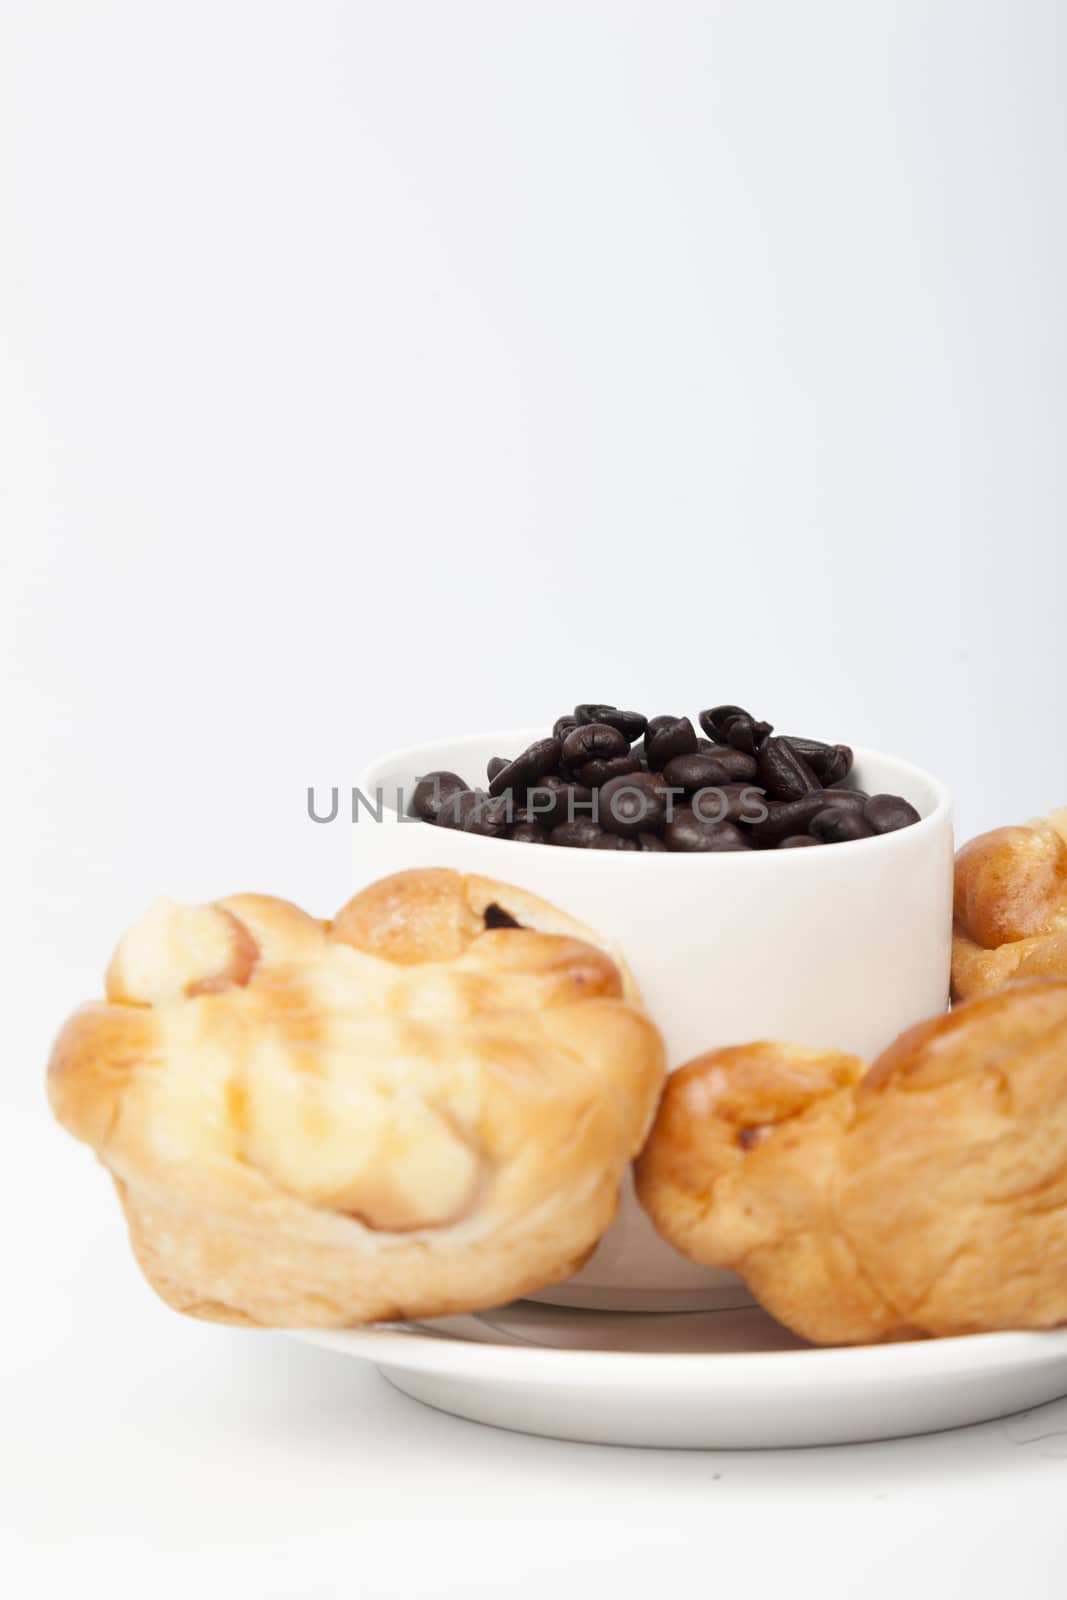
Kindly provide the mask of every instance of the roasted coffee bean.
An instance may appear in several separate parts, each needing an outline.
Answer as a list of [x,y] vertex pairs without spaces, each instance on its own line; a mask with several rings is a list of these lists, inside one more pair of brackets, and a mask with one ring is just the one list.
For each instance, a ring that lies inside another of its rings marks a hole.
[[758,762],[755,756],[747,754],[728,745],[713,746],[706,754],[711,755],[727,773],[728,782],[756,782],[759,776]]
[[453,791],[441,805],[437,818],[437,825],[492,837],[501,836],[510,825],[510,806],[505,798],[490,798],[484,790]]
[[824,792],[825,801],[829,805],[851,806],[860,809],[866,804],[868,797],[864,791],[838,787],[828,787]]
[[848,777],[851,772],[854,762],[854,754],[852,748],[844,744],[835,745],[836,759],[832,764],[824,780],[827,784],[841,783]]
[[665,826],[663,836],[668,850],[674,852],[712,852],[746,850],[750,848],[749,842],[737,826],[728,821],[704,822],[687,806],[675,812],[673,820]]
[[863,809],[864,820],[872,827],[875,833],[882,834],[898,830],[911,825],[920,820],[920,816],[915,807],[901,797],[889,794],[877,794],[868,799]]
[[771,724],[759,721],[743,708],[735,705],[722,705],[699,713],[699,721],[705,733],[720,743],[725,743],[753,757],[758,746],[773,730]]
[[700,788],[735,783],[750,783],[758,778],[758,766],[755,759],[729,747],[709,745],[708,749],[698,751],[689,755],[674,757],[664,769],[664,776],[669,784],[692,792]]
[[810,767],[797,753],[788,739],[781,737],[767,737],[759,747],[757,755],[760,778],[769,796],[778,801],[792,801],[819,790],[823,787]]
[[799,736],[789,734],[778,736],[787,739],[790,746],[809,766],[821,778],[836,758],[837,750],[833,745]]
[[648,721],[642,714],[607,705],[582,704],[575,707],[574,716],[577,724],[581,725],[599,722],[615,728],[622,733],[631,744],[643,735]]
[[723,820],[753,825],[766,819],[768,815],[768,806],[763,789],[751,784],[721,784],[716,786],[697,791],[690,797],[690,807],[699,818],[711,822]]
[[483,791],[475,791],[477,804],[468,808],[467,812],[460,825],[463,831],[490,837],[502,837],[509,831],[512,819],[510,801],[505,797],[487,797]]
[[853,767],[851,747],[798,736],[773,736],[773,727],[738,705],[721,705],[699,712],[700,737],[687,717],[663,716],[651,718],[607,704],[581,703],[554,723],[553,734],[512,758],[492,756],[487,763],[487,790],[471,790],[456,772],[427,773],[413,790],[409,812],[427,822],[494,837],[588,847],[604,835],[627,844],[599,843],[601,849],[682,850],[797,848],[894,831],[920,820],[917,810],[900,796],[867,794],[846,784]]
[[730,746],[749,756],[756,756],[760,747],[772,733],[772,725],[766,722],[756,721],[746,714],[735,718],[730,722],[725,740]]
[[443,796],[437,807],[434,821],[436,825],[451,828],[460,828],[464,817],[468,814],[468,810],[476,801],[478,794],[484,794],[484,790],[476,792],[465,788],[461,790],[453,789]]
[[809,830],[814,838],[823,843],[840,843],[874,836],[874,828],[866,821],[862,812],[856,808],[833,805],[817,813],[810,823]]
[[718,743],[725,743],[729,727],[735,718],[739,717],[751,719],[749,714],[744,708],[734,705],[722,705],[701,711],[698,718],[701,727],[710,739]]
[[807,831],[814,816],[829,806],[825,791],[820,791],[791,802],[767,801],[768,817],[751,828],[751,835],[754,842],[760,846],[775,846],[784,838]]
[[651,719],[644,734],[644,753],[651,771],[660,771],[676,756],[695,753],[697,735],[688,717],[663,716]]
[[[698,750],[691,753],[675,756],[663,767],[663,777],[670,786],[692,793],[699,789],[725,784],[731,781],[731,776],[727,765],[708,753]],[[738,753],[730,751],[731,756]]]
[[440,809],[448,798],[458,793],[468,791],[468,785],[459,775],[451,771],[439,770],[430,773],[421,778],[414,788],[410,810],[412,814],[432,823],[438,821]]
[[570,787],[555,774],[545,774],[526,790],[523,808],[529,820],[549,828],[567,815],[565,808],[560,811],[561,798]]
[[837,790],[816,791],[792,802],[767,801],[769,815],[765,823],[758,824],[753,828],[754,842],[760,847],[778,844],[783,829],[797,833],[810,827],[810,822],[819,811],[834,808],[861,812],[867,796],[857,791]]
[[629,755],[629,742],[619,730],[604,723],[589,723],[574,728],[564,739],[561,752],[563,761],[576,772],[585,764],[594,760],[608,760],[621,756]]
[[580,783],[590,788],[597,788],[618,777],[641,772],[640,759],[630,753],[609,759],[596,759],[588,762],[576,769],[576,777]]
[[848,774],[853,764],[853,751],[846,745],[831,745],[818,741],[787,735],[788,742],[796,752],[807,764],[825,787],[841,782]]
[[603,829],[624,837],[635,837],[643,832],[654,832],[663,824],[667,809],[667,796],[664,784],[651,775],[636,772],[611,779],[600,788],[598,798],[598,821]]
[[595,850],[636,851],[640,848],[636,839],[609,832],[603,832],[599,837],[592,840],[588,848]]
[[643,736],[648,720],[643,714],[628,710],[620,709],[602,719],[620,729],[632,744]]
[[591,817],[592,790],[585,786],[567,782],[554,774],[547,774],[527,790],[525,798],[530,817],[550,829],[560,823],[582,816]]
[[507,790],[522,792],[539,778],[555,769],[560,761],[561,749],[560,741],[554,737],[537,741],[495,774],[489,785],[489,794],[495,797],[502,794]]
[[565,821],[556,825],[551,831],[549,841],[553,846],[589,847],[595,839],[601,836],[602,831],[597,823],[587,818],[578,818],[573,821]]
[[525,803],[515,804],[511,795],[503,797],[510,807],[510,813],[509,820],[512,825],[529,824],[536,826],[543,826],[543,818],[530,803],[529,796],[529,791],[527,791]]
[[543,827],[534,822],[527,821],[514,824],[508,831],[507,836],[510,840],[520,842],[548,844],[548,835]]

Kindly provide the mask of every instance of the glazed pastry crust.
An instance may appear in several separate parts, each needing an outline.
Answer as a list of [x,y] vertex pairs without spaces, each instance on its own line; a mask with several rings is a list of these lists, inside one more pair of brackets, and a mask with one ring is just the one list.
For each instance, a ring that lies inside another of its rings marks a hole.
[[572,1275],[613,1220],[621,1177],[645,1137],[665,1071],[662,1043],[628,975],[586,929],[534,896],[485,879],[429,869],[399,874],[364,889],[327,925],[270,896],[242,895],[197,908],[160,903],[121,939],[108,972],[106,999],[75,1012],[54,1045],[48,1076],[50,1100],[60,1123],[95,1150],[116,1181],[136,1255],[151,1285],[176,1309],[219,1321],[270,1326],[329,1326],[444,1313],[497,1304]]
[[737,1270],[769,1313],[807,1339],[822,1344],[858,1343],[1017,1328],[1045,1328],[1067,1322],[1067,980],[1038,978],[965,1004],[903,1034],[866,1073],[859,1059],[768,1043],[711,1052],[672,1074],[637,1171],[637,1195],[662,1235],[695,1262]]
[[974,839],[958,852],[956,861],[952,980],[953,999],[964,1000],[996,991],[1013,979],[1046,976],[1067,977],[1067,807],[1027,825],[1001,828]]

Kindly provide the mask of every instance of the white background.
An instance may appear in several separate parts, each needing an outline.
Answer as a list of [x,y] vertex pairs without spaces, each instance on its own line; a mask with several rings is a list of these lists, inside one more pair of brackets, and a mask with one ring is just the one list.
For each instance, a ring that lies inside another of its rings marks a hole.
[[10,1392],[1,1436],[6,1550],[30,1560],[20,1593],[68,1592],[95,1570],[113,1593],[450,1594],[577,1586],[606,1563],[625,1592],[822,1585],[822,1593],[1004,1592],[1022,1561],[1032,1595],[1058,1594],[1064,1415],[973,1434],[843,1452],[737,1457],[642,1455],[511,1438],[420,1411],[357,1367],[292,1345],[184,1324],[154,1304],[129,1264],[113,1202],[90,1160],[47,1125],[40,1081],[50,1035],[71,1004],[94,993],[115,934],[155,892],[200,898],[247,886],[291,895],[326,915],[352,892],[347,830],[306,821],[306,785],[347,784],[381,747],[486,726],[548,722],[577,699],[608,699],[657,713],[740,699],[787,729],[880,745],[934,767],[954,788],[963,835],[1067,800],[1061,729],[1067,370],[1067,9],[1057,0],[755,0],[751,2],[267,0],[2,0],[0,15],[0,455],[7,1049],[2,1073]]

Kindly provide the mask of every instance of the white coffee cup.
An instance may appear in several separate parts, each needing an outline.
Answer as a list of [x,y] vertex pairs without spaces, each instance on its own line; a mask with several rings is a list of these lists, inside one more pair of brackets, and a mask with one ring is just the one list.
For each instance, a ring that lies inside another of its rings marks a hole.
[[[484,784],[488,758],[517,754],[544,731],[517,730],[453,739],[397,751],[372,763],[357,786],[382,819],[360,804],[354,834],[360,882],[411,867],[446,866],[512,883],[543,896],[619,945],[665,1038],[671,1069],[709,1048],[775,1037],[873,1057],[904,1028],[946,1007],[951,949],[953,847],[950,794],[935,777],[897,758],[857,747],[851,781],[871,793],[901,794],[919,810],[921,822],[889,834],[833,846],[780,851],[689,854],[608,852],[507,841],[401,818],[418,777],[436,770],[456,771],[472,785]],[[553,1303],[611,1310],[678,1310],[747,1302],[746,1292],[734,1274],[692,1265],[659,1239],[626,1185],[617,1220],[577,1276],[537,1297]]]

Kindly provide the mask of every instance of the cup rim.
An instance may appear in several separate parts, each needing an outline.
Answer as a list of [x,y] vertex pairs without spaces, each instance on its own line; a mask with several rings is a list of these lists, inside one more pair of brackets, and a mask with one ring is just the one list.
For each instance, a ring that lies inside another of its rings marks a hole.
[[[753,870],[753,860],[779,863],[773,870],[811,871],[830,849],[834,860],[839,849],[872,852],[900,847],[899,841],[916,841],[940,829],[952,817],[953,801],[947,785],[937,776],[905,758],[869,746],[851,745],[857,765],[867,758],[897,766],[903,775],[929,787],[935,798],[931,810],[914,825],[864,839],[850,840],[815,850],[771,850],[688,852],[641,852],[573,850],[569,853],[597,866],[591,870],[650,871],[649,864],[715,862],[714,871]],[[545,734],[543,728],[487,731],[429,740],[389,750],[366,764],[358,777],[358,787],[370,793],[385,772],[400,765],[419,772],[418,753],[447,747],[462,755],[464,750],[490,742],[520,751]],[[499,852],[554,847],[532,845],[524,841],[493,838],[446,828],[449,837],[492,848],[499,860]]]

